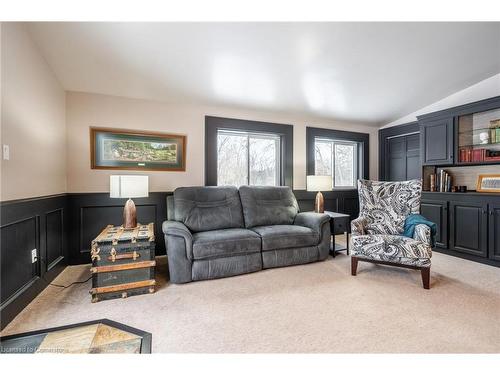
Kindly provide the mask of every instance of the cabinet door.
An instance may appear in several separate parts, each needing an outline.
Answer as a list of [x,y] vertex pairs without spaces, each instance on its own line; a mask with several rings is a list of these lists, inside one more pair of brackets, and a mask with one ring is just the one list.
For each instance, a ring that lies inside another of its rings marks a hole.
[[500,260],[500,204],[490,204],[489,207],[489,258],[493,260]]
[[420,210],[422,215],[429,220],[435,223],[437,227],[436,240],[436,247],[447,248],[448,246],[448,202],[440,200],[422,200]]
[[412,134],[410,135],[396,136],[392,138],[386,139],[386,157],[385,164],[387,180],[390,181],[402,181],[412,179],[417,179],[421,177],[420,144],[420,134]]
[[488,219],[487,204],[482,202],[460,202],[452,201],[450,204],[450,218],[451,222],[450,229],[450,250],[482,257],[487,257],[487,231]]
[[406,180],[415,179],[421,179],[421,173],[420,148],[420,134],[414,134],[406,136]]
[[421,123],[421,135],[422,157],[422,163],[425,165],[436,165],[453,164],[453,118],[451,117],[439,120],[427,121]]
[[406,180],[406,137],[403,136],[391,138],[387,140],[387,175],[390,181],[402,181]]

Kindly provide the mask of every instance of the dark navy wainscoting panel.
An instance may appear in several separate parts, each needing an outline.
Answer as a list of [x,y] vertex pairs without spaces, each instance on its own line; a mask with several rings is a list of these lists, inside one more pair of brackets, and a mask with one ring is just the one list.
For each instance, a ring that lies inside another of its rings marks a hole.
[[[68,196],[69,218],[69,246],[70,250],[69,261],[70,264],[77,264],[90,263],[90,254],[91,242],[108,224],[119,225],[123,224],[123,208],[127,199],[122,199],[110,198],[108,193],[70,193]],[[165,246],[163,234],[161,228],[162,223],[166,218],[166,196],[172,193],[164,192],[151,192],[147,198],[139,198],[133,199],[137,209],[137,219],[139,223],[144,224],[152,222],[155,224],[156,255],[165,255]]]
[[[62,195],[0,202],[0,259],[1,291],[0,312],[1,328],[5,327],[21,310],[63,270],[67,263],[68,254],[67,237],[67,201],[66,194]],[[32,249],[36,249],[37,262],[32,263]]]

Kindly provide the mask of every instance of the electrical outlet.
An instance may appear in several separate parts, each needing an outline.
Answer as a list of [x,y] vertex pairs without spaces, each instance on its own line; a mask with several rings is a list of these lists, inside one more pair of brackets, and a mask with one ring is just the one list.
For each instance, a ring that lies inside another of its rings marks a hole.
[[31,253],[32,263],[36,263],[37,261],[37,249],[32,249]]
[[5,160],[9,160],[10,158],[10,149],[9,145],[4,144],[3,147],[3,159]]

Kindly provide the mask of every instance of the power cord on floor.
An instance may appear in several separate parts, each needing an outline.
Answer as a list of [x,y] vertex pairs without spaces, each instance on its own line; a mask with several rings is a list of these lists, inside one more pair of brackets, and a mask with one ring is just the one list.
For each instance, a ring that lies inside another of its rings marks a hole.
[[[89,281],[92,277],[91,275],[90,277],[85,280],[81,281],[76,281],[71,283],[67,285],[61,285],[47,282],[45,278],[42,277],[43,280],[46,281],[47,283],[48,285],[65,289],[74,285],[79,284],[83,284]],[[42,262],[47,263],[44,259],[40,259]]]
[[59,287],[65,289],[73,285],[78,284],[83,284],[89,281],[92,277],[91,275],[89,278],[83,281],[76,281],[69,284],[65,286],[64,285],[60,285],[51,283],[49,284],[50,286]]

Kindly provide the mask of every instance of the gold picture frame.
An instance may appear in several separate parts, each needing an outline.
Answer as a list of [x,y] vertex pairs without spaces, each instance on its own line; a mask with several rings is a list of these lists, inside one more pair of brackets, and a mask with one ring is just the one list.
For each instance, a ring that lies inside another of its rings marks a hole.
[[500,193],[500,174],[480,174],[478,176],[476,190],[477,192],[481,192]]

